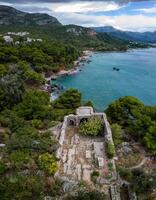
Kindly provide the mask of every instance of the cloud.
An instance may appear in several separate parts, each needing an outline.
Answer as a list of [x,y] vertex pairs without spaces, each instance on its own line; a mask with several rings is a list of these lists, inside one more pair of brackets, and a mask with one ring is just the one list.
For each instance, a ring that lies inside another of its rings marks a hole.
[[155,7],[149,8],[144,8],[136,9],[136,11],[138,11],[148,14],[156,14],[156,4]]
[[0,2],[0,5],[12,6],[12,4],[7,2]]
[[[9,3],[13,4],[11,3],[22,3],[20,4],[25,3],[60,3],[73,2],[77,2],[77,0],[3,0],[3,2]],[[103,2],[112,2],[120,4],[121,3],[135,2],[146,1],[151,1],[149,0],[89,0],[90,2],[94,1]],[[86,0],[78,0],[82,2],[88,1]]]
[[[56,0],[58,1],[50,0],[41,1],[39,0],[30,0],[32,3],[27,3],[30,1],[28,0],[25,3],[24,0],[6,0],[8,1],[3,0],[2,4],[10,5],[20,10],[28,12],[35,12],[46,13],[52,16],[57,17],[60,22],[64,24],[75,24],[89,27],[92,26],[113,26],[120,29],[124,30],[139,31],[152,31],[156,30],[156,16],[151,16],[150,13],[155,13],[156,7],[149,6],[146,9],[144,2],[142,4],[141,1],[137,0],[139,2],[139,7],[133,7],[129,8],[130,5],[133,5],[133,3],[129,4],[125,4],[133,1],[117,0],[102,0],[104,1],[96,0],[89,1],[85,0]],[[128,8],[136,11],[132,14],[128,12]],[[146,0],[146,2],[150,2],[150,0]],[[16,3],[20,1],[22,3]],[[142,8],[144,4],[144,8]]]
[[85,14],[71,13],[62,13],[62,14],[57,16],[61,22],[65,24],[69,24],[69,22],[72,24],[76,24],[89,27],[94,26],[114,26],[114,27],[122,30],[135,31],[143,32],[146,31],[155,31],[156,29],[156,16],[152,17],[153,16],[145,16],[140,14],[136,15],[129,15],[109,16],[105,16],[107,15],[99,16],[89,15]]
[[91,1],[80,2],[82,1],[76,1],[78,2],[61,3],[53,3],[50,9],[55,12],[69,13],[80,12],[80,13],[85,12],[83,13],[90,12],[100,12],[111,11],[120,9],[121,6],[113,2],[104,2],[98,1],[100,2],[95,1],[89,2]]

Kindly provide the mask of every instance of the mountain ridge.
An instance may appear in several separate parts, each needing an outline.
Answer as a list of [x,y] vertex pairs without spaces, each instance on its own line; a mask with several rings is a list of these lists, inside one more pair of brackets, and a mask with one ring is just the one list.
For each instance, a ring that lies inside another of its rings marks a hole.
[[30,24],[37,25],[41,25],[39,26],[46,25],[62,25],[56,18],[51,16],[47,14],[33,13],[29,13],[20,11],[12,7],[8,6],[0,5],[0,25],[6,25],[19,24],[24,25],[22,24],[28,25],[32,25]]
[[68,45],[72,45],[76,47],[81,49],[92,48],[99,51],[125,51],[130,48],[146,47],[144,44],[132,44],[128,41],[124,39],[121,39],[112,35],[108,33],[99,33],[94,30],[93,29],[76,25],[62,25],[56,18],[51,16],[47,14],[37,13],[28,13],[17,10],[11,7],[2,5],[0,8],[0,33],[4,35],[8,32],[24,32],[26,31],[31,33],[34,37],[50,40],[57,40],[58,42],[62,42]]
[[102,26],[100,27],[92,27],[93,30],[99,33],[107,33],[111,34],[111,35],[121,39],[130,40],[138,42],[143,42],[156,43],[156,31],[152,32],[148,31],[144,32],[139,32],[125,31],[118,29],[115,28],[111,26]]

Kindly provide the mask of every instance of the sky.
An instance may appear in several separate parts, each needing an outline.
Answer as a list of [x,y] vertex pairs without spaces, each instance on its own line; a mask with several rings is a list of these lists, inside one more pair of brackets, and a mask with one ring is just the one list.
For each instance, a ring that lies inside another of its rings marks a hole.
[[100,26],[112,26],[119,29],[124,30],[144,32],[145,31],[156,31],[156,0],[89,0],[31,0],[0,0],[0,5],[6,5],[14,7],[20,10],[32,13],[37,12],[42,13],[46,13],[55,17],[63,24],[75,24],[87,27]]

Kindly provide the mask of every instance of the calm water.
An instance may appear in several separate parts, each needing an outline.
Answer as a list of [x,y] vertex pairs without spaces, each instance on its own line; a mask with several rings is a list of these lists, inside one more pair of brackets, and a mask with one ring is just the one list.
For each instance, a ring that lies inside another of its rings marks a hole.
[[[95,106],[98,110],[102,110],[107,107],[109,103],[118,98],[122,96],[130,95],[138,97],[141,100],[146,104],[151,105],[156,105],[156,49],[145,49],[141,50],[136,50],[124,53],[95,53],[92,58],[92,62],[82,67],[82,71],[75,75],[58,78],[57,82],[65,87],[65,89],[71,88],[75,88],[79,90],[82,94],[84,100],[91,100]],[[120,68],[120,71],[113,71],[113,67]]]

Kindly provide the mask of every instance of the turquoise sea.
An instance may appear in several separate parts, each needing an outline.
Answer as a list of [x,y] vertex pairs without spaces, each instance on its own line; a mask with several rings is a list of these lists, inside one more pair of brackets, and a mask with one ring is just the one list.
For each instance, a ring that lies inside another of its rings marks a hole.
[[[63,85],[65,89],[71,88],[75,88],[79,90],[82,94],[83,100],[91,100],[94,104],[97,110],[103,110],[107,107],[109,103],[118,98],[123,96],[130,95],[135,96],[148,105],[156,105],[156,48],[152,48],[148,49],[142,49],[125,52],[94,53],[91,59],[92,63],[87,63],[82,67],[82,71],[77,74],[69,76],[60,77],[57,81],[58,84]],[[114,71],[112,67],[120,68],[120,71]]]

